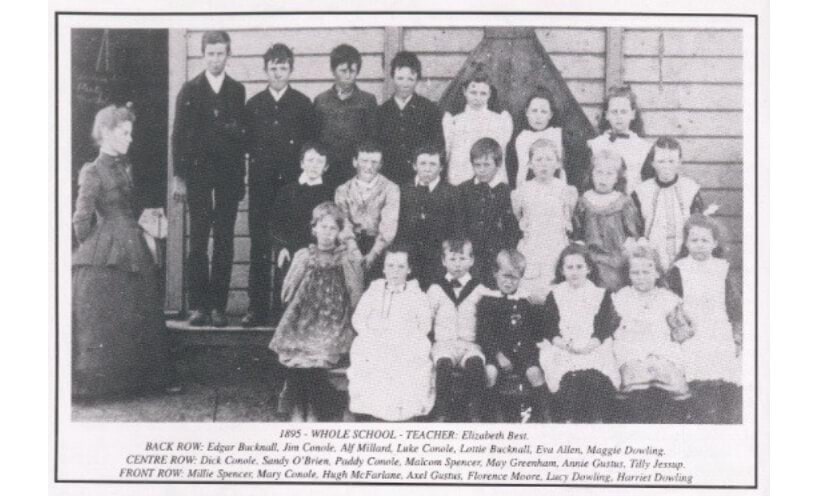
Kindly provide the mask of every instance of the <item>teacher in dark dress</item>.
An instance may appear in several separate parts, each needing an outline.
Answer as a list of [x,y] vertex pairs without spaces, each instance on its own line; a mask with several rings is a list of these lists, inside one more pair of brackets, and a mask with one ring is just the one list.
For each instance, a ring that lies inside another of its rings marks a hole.
[[72,384],[74,397],[95,397],[128,392],[147,387],[167,386],[175,381],[169,357],[169,348],[163,313],[158,271],[136,219],[131,167],[126,155],[130,144],[134,115],[128,108],[109,106],[98,112],[94,124],[93,135],[100,147],[100,154],[96,160],[83,166],[79,178],[79,192],[73,217],[73,227],[79,246],[73,254],[72,335]]

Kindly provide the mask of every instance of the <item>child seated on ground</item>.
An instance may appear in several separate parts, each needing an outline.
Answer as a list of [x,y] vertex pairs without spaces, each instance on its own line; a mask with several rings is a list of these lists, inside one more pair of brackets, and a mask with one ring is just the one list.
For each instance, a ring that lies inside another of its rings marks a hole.
[[668,270],[683,246],[683,230],[685,223],[692,213],[701,213],[704,209],[704,204],[699,192],[701,187],[694,180],[679,174],[682,163],[682,150],[678,141],[670,137],[660,137],[650,150],[647,161],[652,167],[655,176],[637,185],[631,196],[641,216],[641,222],[644,227],[644,235],[659,254],[663,270]]
[[690,396],[689,389],[683,366],[684,362],[681,344],[692,337],[693,332],[682,306],[682,300],[675,293],[656,284],[663,278],[658,253],[642,238],[628,252],[626,265],[629,285],[623,288],[613,296],[615,310],[621,318],[620,324],[614,335],[614,353],[621,376],[621,391],[625,394],[654,387],[667,391],[675,399],[686,399]]
[[545,327],[543,306],[530,303],[526,294],[518,289],[525,272],[526,262],[524,256],[515,249],[501,251],[496,258],[495,277],[497,290],[487,292],[477,304],[476,320],[477,338],[486,359],[486,375],[489,388],[495,389],[495,397],[499,396],[495,387],[514,381],[514,390],[523,389],[529,384],[533,389],[530,394],[536,412],[521,412],[523,422],[527,422],[529,413],[544,421],[548,419],[547,394],[544,375],[538,360],[538,344],[543,340]]
[[554,395],[554,420],[595,422],[609,420],[613,397],[620,384],[620,379],[614,358],[611,337],[620,320],[614,311],[610,292],[596,285],[598,273],[586,245],[572,242],[562,252],[557,261],[555,285],[547,297],[545,304],[545,341],[541,344],[540,361],[549,389]]
[[357,334],[350,350],[350,366],[347,372],[349,383],[349,410],[360,417],[392,421],[404,421],[429,414],[434,404],[434,374],[429,336],[431,329],[431,314],[428,299],[415,280],[406,281],[411,271],[408,250],[396,245],[388,248],[384,263],[384,279],[374,280],[363,296],[351,320]]
[[455,369],[463,369],[468,420],[475,422],[480,421],[481,409],[480,398],[485,387],[484,356],[476,341],[474,320],[477,302],[486,290],[470,273],[474,258],[471,241],[462,239],[448,239],[442,243],[443,250],[442,263],[446,270],[445,276],[438,277],[427,292],[432,311],[434,343],[431,351],[436,370],[436,420],[449,422],[457,408],[454,404]]

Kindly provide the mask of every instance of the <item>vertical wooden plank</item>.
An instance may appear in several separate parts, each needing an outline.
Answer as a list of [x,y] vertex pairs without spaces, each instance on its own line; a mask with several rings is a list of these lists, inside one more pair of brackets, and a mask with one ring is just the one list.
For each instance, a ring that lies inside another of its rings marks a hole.
[[168,186],[167,206],[168,230],[166,260],[165,311],[169,313],[180,313],[184,311],[184,296],[183,287],[184,259],[185,205],[175,201],[172,197],[173,168],[172,141],[171,137],[173,125],[175,118],[175,103],[176,97],[186,81],[187,69],[187,34],[185,30],[179,29],[170,29],[168,42],[169,52],[169,101],[168,116],[169,120],[168,159]]
[[390,72],[390,65],[393,58],[397,53],[403,49],[403,39],[404,35],[402,27],[390,26],[385,27],[383,62],[384,71],[383,98],[384,101],[390,97],[394,91],[393,85]]
[[606,90],[613,86],[619,85],[623,84],[624,50],[623,52],[624,29],[620,27],[608,27],[606,31],[605,72],[605,86]]

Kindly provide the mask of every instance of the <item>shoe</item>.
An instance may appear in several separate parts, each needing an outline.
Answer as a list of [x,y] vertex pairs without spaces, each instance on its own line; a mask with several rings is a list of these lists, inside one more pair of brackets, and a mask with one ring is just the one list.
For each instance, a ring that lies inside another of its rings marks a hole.
[[204,311],[200,310],[193,310],[190,317],[189,322],[188,320],[189,325],[199,327],[206,326],[210,324],[210,319],[208,315]]
[[267,318],[266,320],[263,316],[252,311],[250,311],[242,318],[241,325],[246,328],[262,326],[266,323]]
[[278,396],[277,407],[277,415],[283,418],[289,418],[295,408],[292,388],[285,382]]
[[216,310],[214,309],[211,314],[211,319],[213,327],[225,327],[228,325],[228,321],[226,317],[222,311]]

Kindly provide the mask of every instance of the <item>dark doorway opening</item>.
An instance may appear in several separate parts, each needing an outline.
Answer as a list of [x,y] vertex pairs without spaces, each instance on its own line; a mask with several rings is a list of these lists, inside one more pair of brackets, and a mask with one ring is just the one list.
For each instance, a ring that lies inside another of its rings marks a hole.
[[99,151],[90,136],[96,111],[110,104],[123,105],[131,101],[136,117],[133,139],[129,154],[132,163],[138,206],[142,208],[164,206],[166,201],[168,158],[168,29],[73,29],[72,35],[72,207],[77,193],[77,180],[79,171],[84,163],[94,160]]

